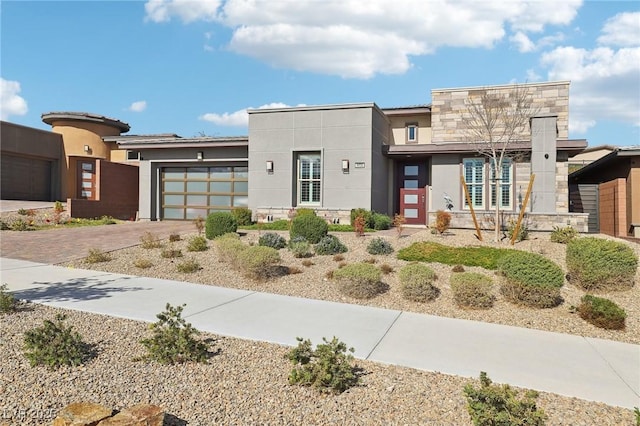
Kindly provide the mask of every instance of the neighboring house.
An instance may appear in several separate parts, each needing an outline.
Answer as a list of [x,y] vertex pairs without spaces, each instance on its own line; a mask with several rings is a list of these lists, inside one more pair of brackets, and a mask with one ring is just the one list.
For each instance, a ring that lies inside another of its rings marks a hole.
[[590,221],[589,232],[599,232],[618,237],[629,237],[640,238],[640,146],[616,147],[608,154],[594,161],[569,175],[571,211],[589,213],[594,220]]
[[572,173],[586,165],[589,164],[610,153],[616,149],[616,147],[611,145],[598,145],[600,146],[588,147],[581,152],[569,158],[569,173]]

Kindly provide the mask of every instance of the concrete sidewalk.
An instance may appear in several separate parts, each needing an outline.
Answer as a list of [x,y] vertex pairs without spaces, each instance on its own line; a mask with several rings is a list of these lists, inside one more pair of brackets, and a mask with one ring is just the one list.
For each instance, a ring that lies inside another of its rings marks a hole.
[[358,358],[466,377],[478,377],[480,371],[486,371],[493,381],[629,408],[640,405],[640,346],[612,341],[485,323],[447,318],[369,307],[172,281],[68,268],[0,257],[1,279],[18,298],[48,305],[145,321],[156,321],[155,315],[163,310],[167,302],[175,305],[186,303],[184,316],[198,329],[216,334],[295,346],[297,336],[309,338],[315,343],[334,336],[354,347]]

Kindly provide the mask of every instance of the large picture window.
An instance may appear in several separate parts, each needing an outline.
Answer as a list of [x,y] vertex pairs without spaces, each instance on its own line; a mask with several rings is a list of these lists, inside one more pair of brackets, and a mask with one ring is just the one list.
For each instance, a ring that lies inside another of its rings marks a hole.
[[507,159],[503,161],[500,179],[496,179],[496,170],[495,163],[491,160],[491,207],[495,207],[497,200],[499,203],[499,208],[512,208],[513,204],[512,199],[512,181],[513,169],[511,160]]
[[[463,172],[465,181],[469,194],[473,208],[477,208],[481,209],[484,208],[484,183],[485,185],[484,171],[485,163],[483,158],[469,158],[463,160]],[[464,204],[465,208],[469,208],[469,204],[466,197],[464,197]]]
[[307,153],[298,155],[298,201],[300,205],[309,204],[320,204],[321,198],[321,158],[320,153]]

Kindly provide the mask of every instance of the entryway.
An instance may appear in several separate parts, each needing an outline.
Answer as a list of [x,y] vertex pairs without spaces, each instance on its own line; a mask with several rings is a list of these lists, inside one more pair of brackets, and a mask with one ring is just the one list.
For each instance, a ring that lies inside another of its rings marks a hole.
[[397,186],[399,197],[399,202],[398,211],[406,218],[406,224],[413,225],[426,225],[427,197],[427,167],[426,162],[403,162],[397,164]]

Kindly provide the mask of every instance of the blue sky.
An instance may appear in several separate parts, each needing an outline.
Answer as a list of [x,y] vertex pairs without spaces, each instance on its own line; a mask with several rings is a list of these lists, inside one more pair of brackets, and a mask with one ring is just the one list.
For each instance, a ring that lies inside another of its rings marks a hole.
[[247,108],[375,101],[382,108],[430,103],[430,89],[570,79],[570,138],[586,138],[590,145],[640,145],[640,1],[539,1],[353,0],[67,1],[0,1],[1,35],[0,74],[2,86],[0,114],[3,120],[47,130],[40,114],[53,111],[85,111],[119,119],[132,125],[129,134],[174,133],[187,137],[203,134],[218,136],[247,135]]

